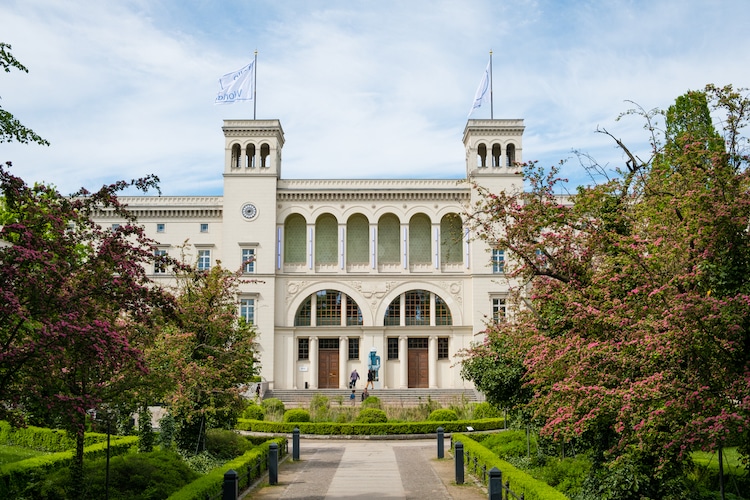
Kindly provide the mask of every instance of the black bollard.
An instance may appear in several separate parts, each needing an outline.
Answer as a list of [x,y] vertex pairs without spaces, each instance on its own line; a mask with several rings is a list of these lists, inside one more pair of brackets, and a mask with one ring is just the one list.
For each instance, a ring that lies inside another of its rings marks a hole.
[[440,459],[444,458],[444,429],[441,427],[437,427],[437,458]]
[[493,467],[489,472],[488,492],[489,500],[502,500],[502,473],[497,467]]
[[238,473],[234,470],[230,470],[224,473],[224,478],[222,494],[222,500],[236,500],[238,497],[238,483],[239,477]]
[[459,441],[455,445],[455,472],[456,484],[464,484],[464,458],[463,443]]
[[293,455],[292,457],[293,461],[300,461],[300,432],[299,428],[295,427],[293,431]]
[[269,474],[269,485],[276,485],[278,482],[278,443],[271,443],[269,446],[268,468]]

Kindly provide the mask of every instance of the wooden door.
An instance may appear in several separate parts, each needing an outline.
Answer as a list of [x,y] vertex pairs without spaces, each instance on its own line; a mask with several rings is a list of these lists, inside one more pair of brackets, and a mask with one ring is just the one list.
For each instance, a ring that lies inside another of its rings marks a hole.
[[408,388],[428,388],[428,349],[424,348],[408,348]]
[[338,349],[319,349],[318,387],[319,388],[339,388],[339,353]]

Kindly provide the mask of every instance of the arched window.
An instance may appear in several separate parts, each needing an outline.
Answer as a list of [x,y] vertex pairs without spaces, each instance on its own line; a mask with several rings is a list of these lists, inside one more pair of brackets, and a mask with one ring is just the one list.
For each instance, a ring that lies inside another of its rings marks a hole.
[[436,295],[435,298],[435,324],[441,326],[452,325],[452,319],[450,311],[447,305],[442,298]]
[[512,144],[508,144],[507,148],[506,146],[507,166],[509,167],[513,166],[516,160],[515,155],[515,146]]
[[501,165],[501,146],[498,144],[493,144],[492,149],[492,166],[495,167],[500,167]]
[[[449,308],[443,299],[437,295],[425,290],[411,290],[395,298],[389,305],[384,316],[384,326],[452,326],[452,317]],[[404,319],[401,323],[401,311],[403,301]],[[430,314],[433,307],[435,311],[434,316]]]
[[461,217],[457,214],[451,213],[446,215],[441,219],[440,230],[441,238],[440,242],[441,246],[440,252],[442,264],[450,264],[461,263],[463,260],[463,246],[462,242],[463,234]]
[[369,261],[369,223],[366,217],[361,214],[354,214],[347,220],[347,235],[346,250],[347,264],[367,264]]
[[266,143],[262,144],[260,149],[261,159],[261,168],[270,168],[270,146]]
[[246,168],[255,168],[255,159],[256,149],[254,144],[248,144],[246,147]]
[[312,310],[312,296],[310,296],[300,305],[295,316],[294,326],[311,326]]
[[487,149],[486,144],[482,143],[478,145],[477,167],[487,167]]
[[429,217],[424,214],[416,214],[411,219],[409,225],[409,262],[412,264],[429,264],[431,261],[431,223]]
[[284,226],[284,262],[288,264],[304,264],[306,261],[306,221],[300,214],[292,214],[286,220]]
[[336,290],[319,290],[305,299],[299,307],[295,315],[294,326],[362,326],[363,322],[361,310],[357,304],[348,295]]
[[378,220],[378,262],[381,264],[398,264],[400,261],[400,234],[399,236],[400,223],[399,219],[393,214],[385,214]]
[[404,316],[405,326],[430,326],[430,293],[423,290],[414,290],[407,292],[406,291],[404,305],[405,312]]
[[316,220],[315,243],[315,260],[316,264],[335,264],[337,261],[338,247],[337,240],[338,226],[336,218],[330,214],[323,214]]
[[231,151],[231,168],[241,168],[241,148],[239,144],[233,144]]

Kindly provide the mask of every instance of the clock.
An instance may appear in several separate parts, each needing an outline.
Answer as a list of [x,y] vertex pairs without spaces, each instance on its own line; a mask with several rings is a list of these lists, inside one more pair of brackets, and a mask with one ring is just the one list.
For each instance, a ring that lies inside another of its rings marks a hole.
[[242,206],[241,211],[243,217],[247,219],[251,219],[255,218],[257,214],[257,210],[256,206],[251,203],[247,203]]

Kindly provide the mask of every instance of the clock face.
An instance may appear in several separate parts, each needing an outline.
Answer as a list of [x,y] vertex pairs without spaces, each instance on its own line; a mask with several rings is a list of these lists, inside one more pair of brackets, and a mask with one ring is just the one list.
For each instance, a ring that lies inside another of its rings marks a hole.
[[250,219],[254,218],[257,214],[257,209],[254,204],[248,203],[244,205],[243,205],[242,209],[241,209],[243,217]]

